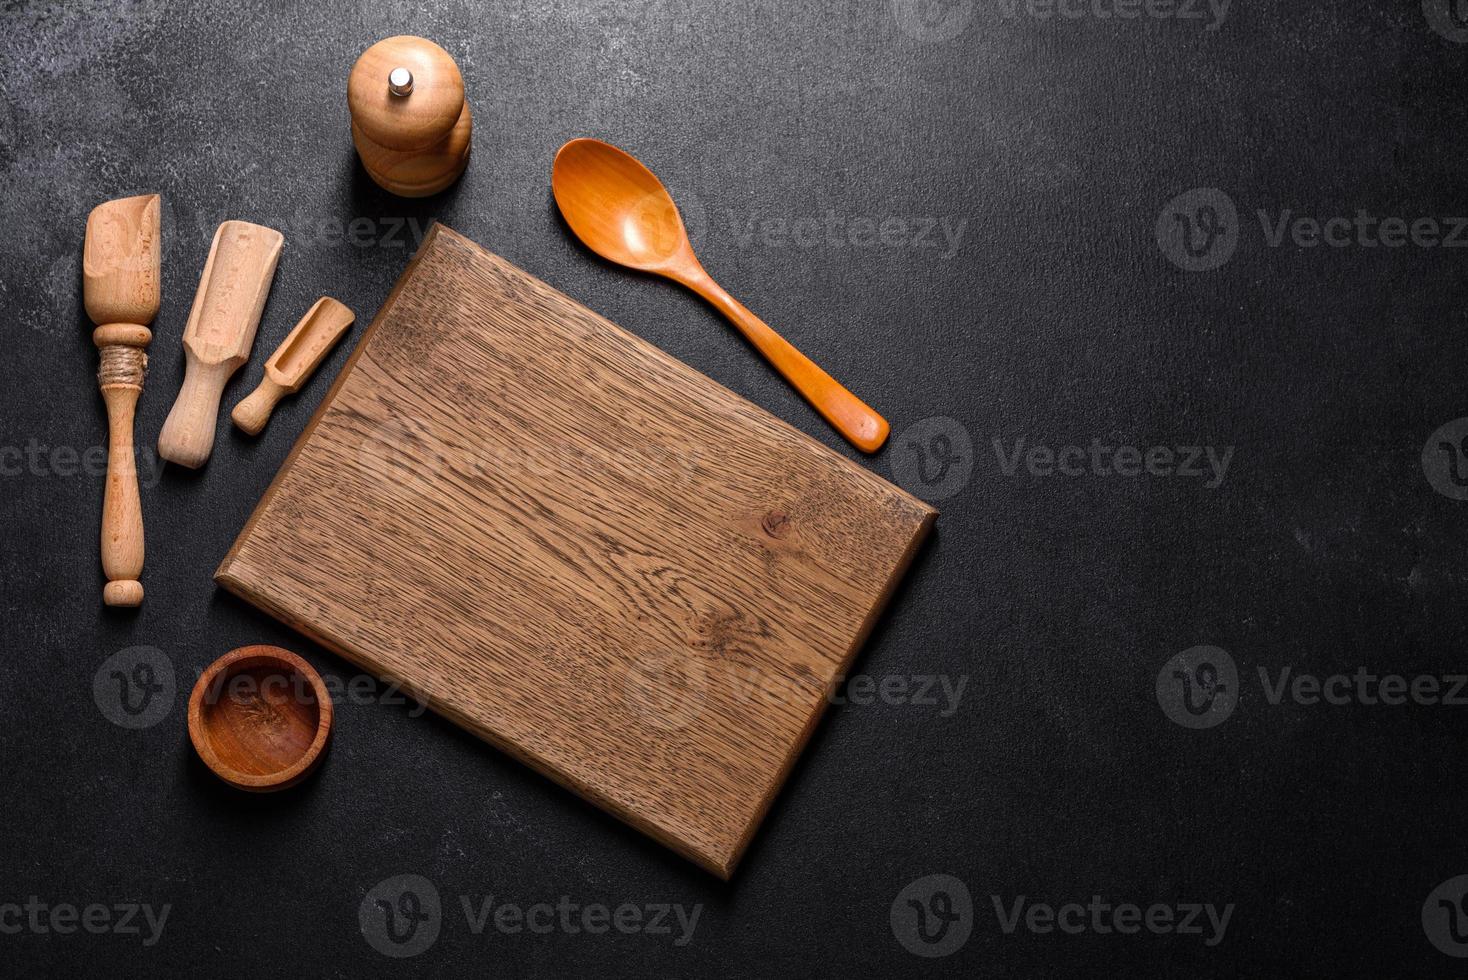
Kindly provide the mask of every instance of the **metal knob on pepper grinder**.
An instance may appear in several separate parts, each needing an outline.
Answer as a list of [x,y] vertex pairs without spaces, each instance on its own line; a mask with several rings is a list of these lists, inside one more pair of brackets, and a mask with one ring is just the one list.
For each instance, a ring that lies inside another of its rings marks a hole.
[[392,193],[407,197],[423,197],[439,192],[457,180],[467,165],[472,142],[472,116],[465,97],[463,78],[455,61],[443,48],[425,38],[405,35],[387,38],[369,47],[359,58],[350,72],[347,91],[353,140],[366,172],[377,184]]

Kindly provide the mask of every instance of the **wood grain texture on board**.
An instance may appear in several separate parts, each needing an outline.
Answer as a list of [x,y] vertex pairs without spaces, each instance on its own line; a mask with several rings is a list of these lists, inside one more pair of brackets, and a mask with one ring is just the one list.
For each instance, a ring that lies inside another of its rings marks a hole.
[[937,514],[930,507],[444,226],[434,226],[216,573],[219,583],[371,672],[398,681],[449,718],[720,876],[729,877],[845,670]]

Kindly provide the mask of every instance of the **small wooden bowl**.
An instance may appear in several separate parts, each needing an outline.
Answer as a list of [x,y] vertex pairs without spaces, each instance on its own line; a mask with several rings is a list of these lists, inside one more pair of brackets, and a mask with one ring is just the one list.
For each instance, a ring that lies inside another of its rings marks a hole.
[[194,748],[209,768],[228,784],[252,792],[272,792],[290,787],[305,777],[318,762],[327,743],[333,719],[333,704],[320,676],[304,659],[282,648],[268,645],[252,645],[233,650],[209,665],[193,688],[188,709],[188,729]]

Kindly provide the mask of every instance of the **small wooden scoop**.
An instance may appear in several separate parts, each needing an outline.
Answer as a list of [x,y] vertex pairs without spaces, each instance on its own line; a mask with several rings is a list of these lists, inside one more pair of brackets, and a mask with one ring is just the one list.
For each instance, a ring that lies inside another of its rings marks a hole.
[[264,365],[264,376],[256,389],[234,407],[231,416],[236,426],[250,435],[258,434],[266,424],[274,408],[284,396],[298,392],[333,346],[354,322],[354,311],[331,297],[321,297],[306,313]]
[[182,338],[187,360],[184,383],[160,434],[158,446],[161,457],[194,469],[200,466],[210,457],[222,391],[228,380],[248,358],[283,243],[281,232],[243,221],[226,221],[218,227]]

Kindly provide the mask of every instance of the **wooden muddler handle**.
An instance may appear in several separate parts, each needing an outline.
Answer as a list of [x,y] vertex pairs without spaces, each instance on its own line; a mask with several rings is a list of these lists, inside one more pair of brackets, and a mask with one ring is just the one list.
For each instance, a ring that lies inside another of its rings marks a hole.
[[111,201],[95,208],[88,217],[83,263],[84,303],[89,317],[98,324],[92,338],[101,355],[97,379],[109,419],[108,467],[100,535],[101,562],[108,581],[103,594],[107,606],[138,606],[144,597],[140,577],[144,561],[144,535],[133,442],[134,411],[145,380],[147,361],[145,350],[151,339],[150,323],[160,304],[159,196],[149,195]]

